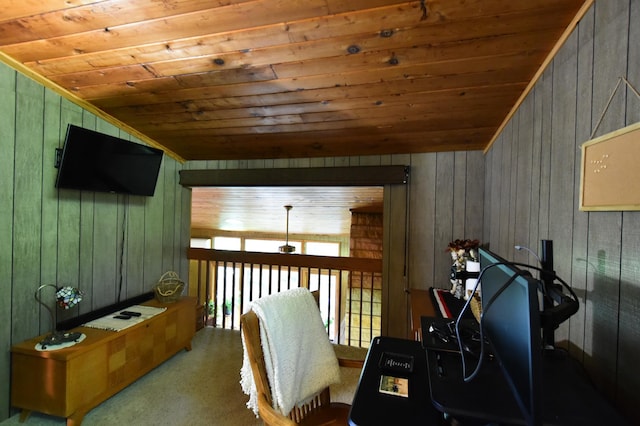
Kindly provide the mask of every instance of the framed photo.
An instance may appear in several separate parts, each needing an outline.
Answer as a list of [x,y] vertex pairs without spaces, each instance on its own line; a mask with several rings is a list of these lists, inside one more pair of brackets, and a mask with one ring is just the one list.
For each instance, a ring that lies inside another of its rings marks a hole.
[[640,122],[584,143],[581,148],[582,152],[580,196],[580,211],[615,211],[640,210],[640,169],[637,162],[640,157]]
[[385,375],[382,375],[380,381],[379,392],[386,394],[408,398],[409,394],[408,378],[403,378]]

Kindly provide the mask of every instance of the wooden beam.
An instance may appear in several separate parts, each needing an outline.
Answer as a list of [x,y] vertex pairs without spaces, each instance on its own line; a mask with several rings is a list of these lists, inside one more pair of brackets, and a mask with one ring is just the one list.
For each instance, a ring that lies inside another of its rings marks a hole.
[[180,184],[187,187],[208,186],[341,186],[373,186],[389,184],[404,184],[408,183],[409,166],[363,166],[359,167],[298,168],[262,169],[239,169],[217,170],[213,169],[195,170],[180,170]]

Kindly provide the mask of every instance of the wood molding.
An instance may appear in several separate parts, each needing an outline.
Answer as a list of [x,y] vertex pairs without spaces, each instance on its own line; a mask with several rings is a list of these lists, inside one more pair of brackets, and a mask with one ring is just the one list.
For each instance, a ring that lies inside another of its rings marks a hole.
[[214,261],[261,265],[275,265],[297,267],[308,267],[311,265],[316,268],[346,271],[375,272],[381,273],[383,264],[381,259],[346,257],[321,256],[301,254],[285,255],[278,253],[270,253],[208,249],[198,248],[187,248],[187,257],[191,260],[199,260]]

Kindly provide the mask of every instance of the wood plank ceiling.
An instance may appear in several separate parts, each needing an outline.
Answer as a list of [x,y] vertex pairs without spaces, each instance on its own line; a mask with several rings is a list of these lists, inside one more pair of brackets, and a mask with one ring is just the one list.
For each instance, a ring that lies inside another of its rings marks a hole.
[[280,0],[23,0],[3,2],[0,12],[0,53],[2,59],[68,96],[119,123],[122,127],[181,160],[198,160],[321,157],[485,149],[542,64],[588,1],[580,0]]
[[350,235],[351,209],[382,212],[383,192],[382,187],[297,187],[194,187],[192,198],[192,236],[208,236],[212,234],[225,235],[236,233],[257,233],[286,234],[286,214],[285,205],[291,205],[289,224],[290,235],[303,235],[307,237],[317,235]]

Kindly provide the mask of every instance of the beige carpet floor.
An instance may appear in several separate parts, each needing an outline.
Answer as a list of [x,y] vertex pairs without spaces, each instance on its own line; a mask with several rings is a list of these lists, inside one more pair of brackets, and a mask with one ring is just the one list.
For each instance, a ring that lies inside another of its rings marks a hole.
[[[239,331],[205,328],[195,334],[191,351],[182,351],[137,381],[92,410],[84,417],[83,426],[114,426],[118,425],[151,426],[169,425],[174,426],[225,425],[249,426],[262,424],[246,406],[247,397],[242,391],[239,383],[242,360],[242,349]],[[342,368],[343,386],[332,388],[332,399],[350,403],[360,370]],[[50,426],[66,424],[64,419],[33,413],[25,423],[20,423],[18,414],[0,423],[0,426],[20,425],[29,426]]]

